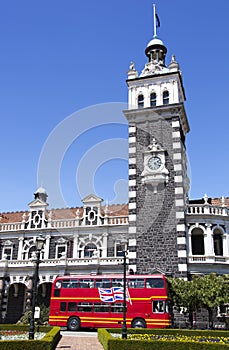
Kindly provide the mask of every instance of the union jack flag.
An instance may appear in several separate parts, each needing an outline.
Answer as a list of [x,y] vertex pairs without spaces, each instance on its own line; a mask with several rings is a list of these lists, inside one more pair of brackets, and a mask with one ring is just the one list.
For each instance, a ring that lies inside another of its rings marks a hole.
[[[101,301],[105,302],[109,302],[120,301],[124,300],[124,288],[122,287],[115,287],[111,288],[98,288],[100,296]],[[132,306],[132,302],[129,293],[128,289],[126,287],[126,300],[128,303],[129,301]]]
[[101,301],[106,302],[113,302],[115,301],[114,298],[113,292],[112,288],[98,288]]

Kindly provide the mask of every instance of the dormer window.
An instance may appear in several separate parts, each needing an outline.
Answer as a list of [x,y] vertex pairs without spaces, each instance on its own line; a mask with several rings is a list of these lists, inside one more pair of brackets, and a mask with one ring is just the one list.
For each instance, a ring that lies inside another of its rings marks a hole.
[[152,92],[150,95],[150,105],[151,107],[155,107],[156,105],[156,97],[157,97],[155,92]]
[[138,97],[138,108],[143,108],[144,106],[144,98],[143,94],[140,94]]
[[163,105],[168,105],[169,103],[169,93],[166,89],[163,93]]

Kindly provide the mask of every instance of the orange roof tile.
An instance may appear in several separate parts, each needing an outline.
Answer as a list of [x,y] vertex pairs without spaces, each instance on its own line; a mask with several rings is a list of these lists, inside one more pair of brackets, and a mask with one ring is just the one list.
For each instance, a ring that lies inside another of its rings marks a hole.
[[[59,208],[55,209],[47,210],[47,217],[51,211],[51,214],[52,220],[70,219],[74,219],[76,217],[76,213],[79,209],[79,217],[81,218],[83,215],[83,207],[73,207],[71,208]],[[0,223],[7,223],[22,222],[22,218],[24,214],[26,218],[26,222],[28,219],[29,211],[21,211],[19,212],[14,212],[0,213]],[[128,204],[116,204],[108,206],[108,210],[107,214],[109,217],[118,216],[128,216]],[[101,206],[101,213],[103,217],[105,214],[105,206]]]

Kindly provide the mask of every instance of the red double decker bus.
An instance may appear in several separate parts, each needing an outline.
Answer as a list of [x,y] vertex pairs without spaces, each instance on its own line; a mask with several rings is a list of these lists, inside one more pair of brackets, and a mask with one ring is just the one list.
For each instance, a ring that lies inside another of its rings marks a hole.
[[[64,276],[56,278],[52,287],[49,322],[50,325],[65,326],[70,330],[78,330],[82,327],[93,328],[100,328],[104,327],[109,328],[115,327],[116,328],[122,327],[123,313],[123,275],[83,275],[81,276]],[[152,275],[127,275],[126,280],[127,284],[126,289],[126,321],[127,327],[152,328],[164,328],[170,326],[170,320],[168,308],[168,296],[165,276],[158,274]]]

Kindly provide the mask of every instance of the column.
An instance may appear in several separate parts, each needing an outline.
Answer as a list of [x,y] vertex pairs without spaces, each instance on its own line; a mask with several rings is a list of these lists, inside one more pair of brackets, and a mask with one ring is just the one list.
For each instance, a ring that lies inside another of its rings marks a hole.
[[22,252],[23,250],[23,245],[24,239],[23,237],[19,237],[18,240],[19,240],[18,253],[18,260],[23,260]]
[[108,234],[107,233],[103,233],[103,238],[102,243],[103,241],[102,246],[102,256],[103,258],[107,257],[107,238]]
[[73,240],[73,258],[79,258],[78,251],[78,247],[79,235],[77,234],[75,234]]
[[51,236],[50,235],[46,235],[45,239],[44,252],[44,258],[46,261],[49,257],[49,253],[50,241]]

